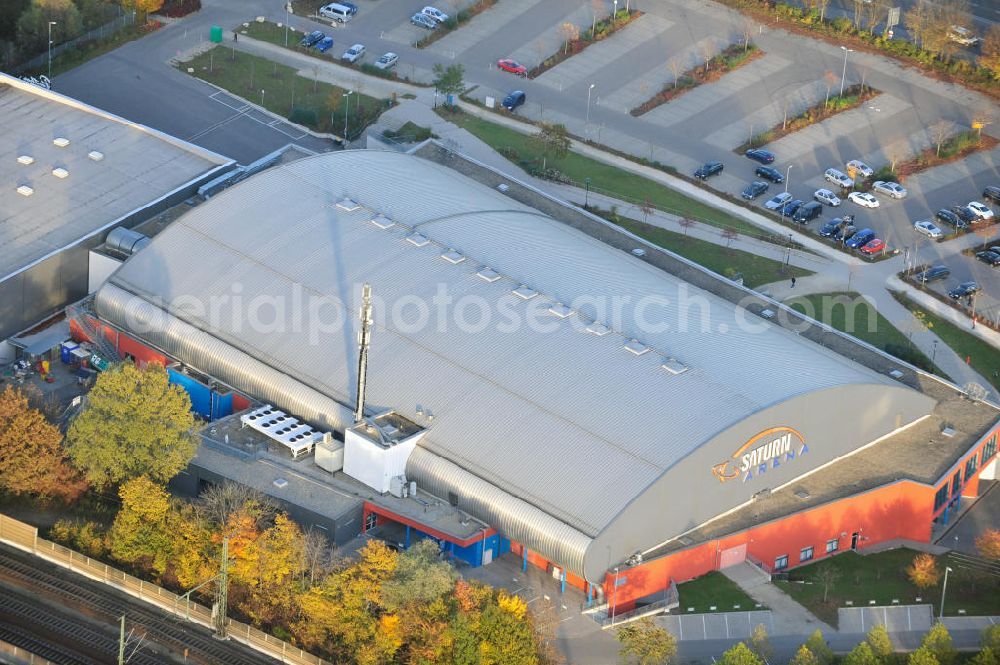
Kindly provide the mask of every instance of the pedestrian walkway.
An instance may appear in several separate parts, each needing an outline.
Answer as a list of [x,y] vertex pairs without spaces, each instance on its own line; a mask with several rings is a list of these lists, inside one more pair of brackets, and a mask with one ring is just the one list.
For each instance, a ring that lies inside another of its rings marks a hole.
[[835,631],[832,627],[823,622],[803,606],[772,584],[764,573],[747,561],[720,571],[738,585],[753,599],[772,612],[774,619],[774,625],[770,635],[809,635],[818,628],[825,633]]

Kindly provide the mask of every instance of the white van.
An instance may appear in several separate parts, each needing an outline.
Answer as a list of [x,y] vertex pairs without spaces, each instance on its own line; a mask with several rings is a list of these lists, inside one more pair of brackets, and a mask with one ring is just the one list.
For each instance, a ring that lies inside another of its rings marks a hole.
[[319,9],[319,15],[326,18],[334,20],[341,23],[346,23],[351,20],[353,13],[350,7],[336,3],[331,3],[324,6]]

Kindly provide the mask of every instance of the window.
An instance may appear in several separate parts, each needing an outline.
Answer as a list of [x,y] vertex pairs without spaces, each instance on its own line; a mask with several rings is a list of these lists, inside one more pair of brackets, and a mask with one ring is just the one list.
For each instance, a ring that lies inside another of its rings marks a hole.
[[983,449],[981,461],[984,463],[995,455],[997,446],[997,436],[995,433],[987,442]]
[[956,471],[953,477],[952,482],[951,496],[954,497],[958,495],[960,491],[961,487],[961,471]]
[[965,467],[965,479],[967,483],[976,472],[977,468],[977,455],[973,454],[967,461]]
[[814,558],[814,547],[811,546],[804,548],[800,551],[800,564],[810,560]]
[[826,542],[826,553],[829,554],[835,552],[839,549],[839,539],[832,539]]
[[949,486],[946,482],[936,493],[934,503],[934,512],[938,511],[948,500],[948,490]]
[[376,513],[368,513],[365,518],[365,532],[375,528],[377,524],[377,520],[378,516]]
[[775,559],[774,569],[777,571],[785,569],[788,567],[788,555],[782,555]]

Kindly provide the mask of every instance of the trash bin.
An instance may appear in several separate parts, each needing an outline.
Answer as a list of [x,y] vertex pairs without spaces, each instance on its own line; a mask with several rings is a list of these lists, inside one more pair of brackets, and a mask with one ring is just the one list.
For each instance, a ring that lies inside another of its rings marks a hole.
[[214,43],[221,43],[223,40],[223,31],[221,26],[211,26],[210,31],[210,41]]

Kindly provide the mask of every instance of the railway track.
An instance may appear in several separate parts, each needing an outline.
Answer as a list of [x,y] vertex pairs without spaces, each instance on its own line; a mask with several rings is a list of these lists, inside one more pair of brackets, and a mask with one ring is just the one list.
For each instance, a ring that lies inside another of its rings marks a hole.
[[[182,620],[110,587],[88,579],[24,552],[0,544],[0,638],[27,649],[36,650],[23,642],[37,640],[40,655],[58,663],[97,665],[117,662],[119,617],[127,616],[127,628],[146,638],[130,662],[136,665],[161,665],[165,663],[201,663],[205,665],[274,665],[277,661],[234,641],[219,641],[204,627]],[[59,653],[60,649],[83,651],[70,659]]]

